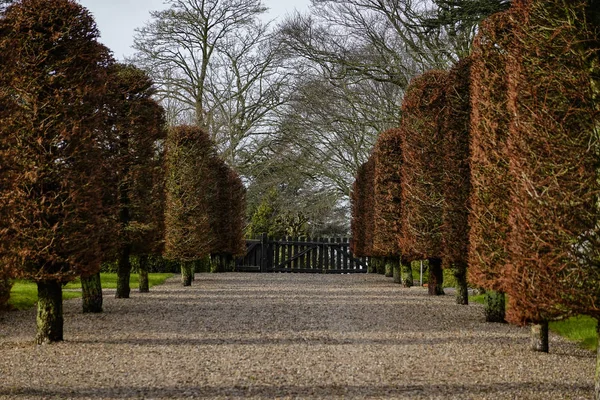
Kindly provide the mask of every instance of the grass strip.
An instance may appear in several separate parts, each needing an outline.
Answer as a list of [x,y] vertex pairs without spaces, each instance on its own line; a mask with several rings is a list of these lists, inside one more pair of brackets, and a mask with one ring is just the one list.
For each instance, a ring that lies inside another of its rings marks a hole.
[[[17,280],[14,284],[11,290],[11,295],[8,304],[15,309],[22,310],[30,308],[36,305],[37,301],[37,287],[36,283],[22,280]],[[64,286],[63,295],[63,300],[66,300],[81,297],[81,284],[78,279]],[[117,273],[101,273],[102,289],[116,289],[117,283]],[[149,273],[149,288],[161,284],[167,279],[174,275],[171,273]],[[130,287],[135,288],[139,286],[138,274],[132,274],[130,280]]]
[[[587,316],[577,316],[559,321],[550,321],[549,326],[550,330],[569,340],[576,342],[584,348],[594,351],[597,351],[597,337],[596,328],[597,322],[594,318]],[[469,302],[484,304],[485,295],[482,295],[469,296]]]

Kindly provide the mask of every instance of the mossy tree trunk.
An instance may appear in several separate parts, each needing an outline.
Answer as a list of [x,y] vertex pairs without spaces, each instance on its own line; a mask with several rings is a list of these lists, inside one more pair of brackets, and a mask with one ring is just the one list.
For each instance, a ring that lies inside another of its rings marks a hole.
[[226,272],[226,259],[225,255],[221,254],[216,254],[211,256],[212,264],[211,272],[214,273],[221,273]]
[[385,277],[392,278],[393,276],[393,271],[394,261],[393,263],[394,257],[387,257],[384,259],[385,269]]
[[531,325],[531,350],[538,352],[542,352],[549,353],[549,331],[548,321],[543,321],[539,323]]
[[374,257],[372,258],[375,265],[376,271],[378,274],[385,275],[385,260],[379,257]]
[[412,287],[414,284],[412,273],[412,267],[411,262],[409,262],[401,260],[402,278],[401,276],[402,281],[402,285],[405,287]]
[[484,309],[486,322],[497,322],[501,323],[505,322],[505,294],[502,292],[487,290],[485,293],[485,307]]
[[375,263],[373,257],[368,263],[367,272],[370,273],[377,273]]
[[393,282],[398,284],[402,284],[401,273],[401,266],[400,259],[399,257],[395,257],[394,256],[392,265],[393,273]]
[[460,305],[468,305],[468,295],[467,272],[467,268],[466,263],[462,265],[455,265],[452,271],[456,282],[456,303]]
[[117,271],[117,283],[116,298],[130,298],[130,285],[131,263],[130,259],[131,251],[131,244],[127,244],[122,247],[119,257]]
[[41,281],[37,283],[38,293],[37,316],[36,320],[37,324],[36,341],[37,344],[42,344],[63,341],[63,320],[62,297],[62,284],[57,281]]
[[82,303],[83,313],[101,313],[103,310],[103,299],[101,281],[100,272],[88,277],[81,276],[82,296]]
[[149,256],[144,254],[139,256],[139,261],[138,259],[139,265],[139,293],[149,293],[148,270],[148,264]]
[[194,262],[192,261],[182,261],[181,264],[182,286],[191,286],[192,282],[194,267]]
[[428,294],[435,296],[444,294],[443,285],[443,271],[441,265],[442,263],[440,258],[430,258],[429,261]]

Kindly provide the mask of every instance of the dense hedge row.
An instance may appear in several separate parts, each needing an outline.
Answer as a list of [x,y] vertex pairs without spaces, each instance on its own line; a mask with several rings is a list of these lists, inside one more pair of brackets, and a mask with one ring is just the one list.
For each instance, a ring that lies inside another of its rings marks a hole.
[[373,255],[374,204],[374,190],[375,162],[374,157],[371,156],[368,161],[361,166],[358,171],[351,195],[351,200],[352,216],[351,227],[352,237],[351,250],[354,255],[360,257]]
[[492,16],[482,23],[474,44],[471,78],[471,185],[469,225],[469,279],[473,284],[490,289],[502,291],[504,271],[507,250],[505,243],[508,233],[509,193],[511,183],[508,171],[508,128],[510,120],[507,108],[507,79],[505,73],[509,48],[513,35],[513,12],[509,10]]
[[129,297],[129,280],[132,256],[137,260],[141,275],[147,272],[151,261],[164,251],[171,258],[186,262],[205,260],[210,253],[240,254],[244,249],[243,235],[245,189],[240,178],[216,156],[214,145],[205,132],[193,127],[176,127],[167,135],[163,109],[154,99],[154,84],[145,72],[133,66],[116,63],[108,50],[98,42],[98,31],[90,13],[73,0],[19,0],[8,6],[0,18],[0,307],[4,306],[10,292],[10,279],[21,278],[36,281],[38,288],[38,343],[62,340],[62,284],[81,276],[84,312],[102,312],[102,292],[98,273],[102,262],[116,264],[118,274],[117,297]]
[[507,68],[508,86],[508,112],[512,117],[509,129],[509,174],[512,179],[509,220],[507,284],[506,291],[510,300],[506,318],[515,323],[541,322],[579,312],[599,318],[600,278],[600,240],[598,226],[600,220],[598,168],[600,164],[600,139],[598,132],[600,117],[598,106],[600,67],[600,43],[597,26],[590,25],[585,1],[570,1],[567,8],[563,0],[514,4],[513,9],[519,23],[515,25]]
[[398,236],[400,232],[401,184],[402,150],[400,146],[401,140],[400,130],[395,129],[384,132],[380,135],[375,146],[373,153],[375,167],[374,172],[374,198],[373,255],[385,257],[395,256],[400,257],[401,253],[398,241]]
[[[413,80],[407,89],[402,107],[402,120],[397,143],[391,140],[390,131],[382,134],[375,148],[375,183],[365,181],[364,175],[355,185],[355,192],[364,190],[361,185],[375,185],[375,225],[373,229],[375,248],[363,255],[398,254],[392,237],[396,237],[402,257],[411,260],[444,258],[444,267],[453,269],[459,281],[464,279],[467,264],[471,284],[489,289],[507,293],[510,303],[507,318],[516,324],[538,323],[579,313],[599,317],[600,239],[598,224],[600,220],[598,167],[600,163],[599,110],[597,105],[600,70],[600,44],[597,24],[599,12],[594,1],[524,0],[513,2],[509,10],[492,16],[481,24],[471,56],[457,64],[450,72],[430,71]],[[400,201],[392,202],[397,194],[389,189],[400,184]],[[368,232],[362,232],[358,239],[369,237]]]

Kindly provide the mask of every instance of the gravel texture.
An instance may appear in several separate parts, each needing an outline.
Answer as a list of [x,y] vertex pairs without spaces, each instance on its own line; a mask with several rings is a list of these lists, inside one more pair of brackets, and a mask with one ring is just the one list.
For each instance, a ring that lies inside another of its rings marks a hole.
[[175,278],[143,295],[132,291],[132,299],[114,299],[114,291],[105,291],[105,313],[97,315],[82,315],[80,299],[65,302],[65,342],[46,346],[34,346],[35,310],[0,314],[0,399],[108,399],[267,398],[271,399],[316,398],[505,399],[588,399],[593,397],[594,354],[553,335],[550,354],[532,353],[528,348],[528,330],[503,324],[485,324],[481,305],[461,306],[454,304],[454,296],[429,297],[423,288],[404,289],[379,275],[229,274],[197,274],[193,287],[183,288]]

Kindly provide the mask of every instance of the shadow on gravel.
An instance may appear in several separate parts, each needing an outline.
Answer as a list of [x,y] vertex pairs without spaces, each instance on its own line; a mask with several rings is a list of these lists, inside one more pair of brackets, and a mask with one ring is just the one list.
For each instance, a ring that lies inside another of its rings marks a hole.
[[199,387],[189,386],[156,388],[136,387],[120,387],[89,389],[49,388],[27,388],[11,390],[0,388],[0,396],[10,396],[17,399],[43,398],[78,399],[116,399],[139,398],[168,399],[180,398],[247,397],[269,398],[292,397],[308,398],[355,397],[369,397],[386,398],[399,397],[409,398],[417,396],[429,397],[456,396],[461,395],[473,398],[484,396],[519,398],[513,396],[533,395],[541,399],[545,394],[553,398],[564,398],[562,395],[593,391],[593,385],[530,382],[516,383],[503,382],[495,384],[470,384],[459,385],[451,384],[390,386],[386,385],[378,386],[322,385],[306,387],[302,386],[265,386],[243,385],[215,387]]
[[183,338],[164,339],[154,338],[149,339],[139,338],[84,340],[79,339],[67,341],[70,343],[87,345],[91,344],[147,346],[151,347],[158,346],[191,346],[195,347],[208,346],[237,346],[241,345],[256,346],[268,346],[307,345],[348,345],[352,346],[361,345],[396,346],[430,346],[452,344],[462,345],[481,344],[490,346],[490,338],[448,336],[443,338],[405,338],[401,340],[370,338],[372,339],[332,338],[328,337],[316,338],[297,337],[293,338],[212,338],[203,339]]

